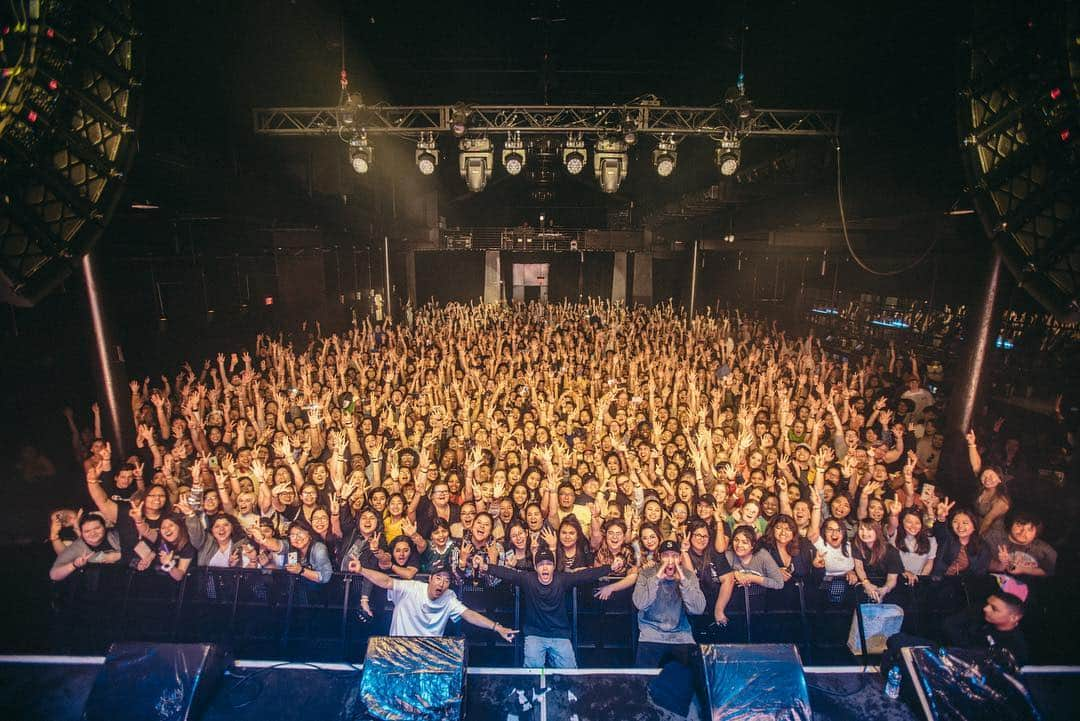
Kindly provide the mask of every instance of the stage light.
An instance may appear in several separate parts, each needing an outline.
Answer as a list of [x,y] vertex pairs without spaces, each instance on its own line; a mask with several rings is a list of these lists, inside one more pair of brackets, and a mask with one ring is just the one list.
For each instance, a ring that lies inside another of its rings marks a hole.
[[429,176],[434,173],[439,161],[439,154],[433,134],[430,133],[426,134],[422,134],[417,143],[415,154],[415,158],[417,166],[421,174]]
[[372,148],[369,144],[365,133],[351,140],[349,144],[349,155],[350,163],[354,171],[359,174],[366,174],[370,169],[372,161]]
[[738,84],[729,88],[725,95],[725,102],[730,103],[734,108],[739,118],[745,120],[750,118],[752,114],[752,103],[745,93],[745,89],[742,83],[740,75],[740,80]]
[[490,140],[486,137],[478,138],[464,138],[460,141],[459,170],[461,176],[465,181],[470,191],[475,192],[481,192],[485,187],[492,174],[494,157]]
[[570,174],[577,175],[581,173],[584,168],[587,157],[584,142],[580,134],[578,135],[570,135],[565,143],[562,154],[564,164]]
[[726,135],[719,142],[715,150],[715,161],[722,176],[732,176],[737,172],[739,165],[741,154],[740,141],[738,137],[730,135]]
[[594,157],[594,173],[601,186],[602,191],[609,194],[617,192],[628,171],[628,158],[626,144],[622,139],[601,138],[597,142]]
[[632,117],[628,115],[624,121],[621,127],[623,134],[623,142],[627,145],[633,145],[636,141],[636,131],[639,127]]
[[461,138],[467,133],[467,125],[468,111],[462,106],[455,106],[451,112],[451,131],[455,137]]
[[677,156],[677,146],[673,136],[669,135],[660,137],[658,147],[653,152],[653,161],[657,174],[661,177],[668,177],[675,171]]
[[745,95],[741,95],[735,100],[735,105],[739,118],[744,120],[750,118],[752,113],[752,105],[749,99]]
[[503,164],[508,174],[515,176],[521,173],[524,166],[526,158],[524,147],[519,132],[515,132],[509,133],[501,155]]

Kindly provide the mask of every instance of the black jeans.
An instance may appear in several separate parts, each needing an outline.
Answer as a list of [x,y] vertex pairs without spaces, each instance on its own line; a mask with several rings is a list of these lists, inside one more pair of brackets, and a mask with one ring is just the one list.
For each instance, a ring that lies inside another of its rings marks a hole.
[[650,682],[649,689],[653,702],[678,715],[687,716],[691,699],[696,696],[703,713],[707,713],[708,702],[704,692],[704,679],[699,647],[695,644],[670,644],[651,642],[638,642],[635,665],[640,668],[662,668],[661,674]]

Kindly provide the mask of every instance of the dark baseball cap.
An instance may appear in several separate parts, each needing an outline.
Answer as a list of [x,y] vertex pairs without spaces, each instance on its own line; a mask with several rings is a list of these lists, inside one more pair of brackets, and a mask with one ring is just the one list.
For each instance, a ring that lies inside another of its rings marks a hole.
[[659,548],[659,554],[661,555],[668,552],[682,553],[680,546],[675,540],[667,540],[662,542]]
[[442,559],[438,559],[433,561],[429,568],[429,575],[435,576],[434,575],[442,573],[449,575],[451,575],[451,571],[447,563]]
[[534,565],[537,566],[544,562],[549,562],[553,564],[555,563],[555,557],[553,553],[546,548],[542,548],[536,552],[534,560]]

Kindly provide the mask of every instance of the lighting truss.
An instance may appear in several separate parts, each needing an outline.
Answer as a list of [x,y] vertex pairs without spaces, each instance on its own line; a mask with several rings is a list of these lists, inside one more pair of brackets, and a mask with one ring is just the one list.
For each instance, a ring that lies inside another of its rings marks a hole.
[[[840,130],[840,113],[832,110],[752,109],[749,118],[742,119],[735,108],[729,103],[714,107],[667,107],[659,105],[536,106],[528,105],[467,105],[468,131],[479,133],[561,134],[580,133],[593,136],[624,135],[627,116],[636,120],[635,133],[648,135],[707,136],[729,133],[741,136],[837,136]],[[452,133],[455,120],[462,117],[464,105],[417,106],[363,105],[348,107],[285,107],[255,108],[252,113],[255,134],[279,136],[319,136],[338,133],[353,126],[363,127],[369,135],[388,134],[416,140],[423,133]]]

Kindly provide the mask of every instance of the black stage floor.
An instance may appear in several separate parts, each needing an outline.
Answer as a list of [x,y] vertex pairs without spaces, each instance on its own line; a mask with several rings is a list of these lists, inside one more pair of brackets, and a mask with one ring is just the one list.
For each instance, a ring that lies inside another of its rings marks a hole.
[[[467,680],[467,721],[507,721],[508,713],[516,713],[521,721],[570,721],[575,714],[579,721],[674,721],[680,718],[651,705],[645,688],[650,676],[593,672],[572,674],[517,675],[510,669],[493,669],[491,674],[471,668]],[[199,721],[342,721],[365,718],[358,704],[360,670],[254,667],[241,662],[226,675]],[[94,663],[17,663],[0,661],[0,720],[45,719],[52,721],[77,721],[101,665]],[[870,673],[810,671],[807,676],[814,721],[912,721],[918,718],[903,702],[886,699],[878,675]],[[1080,673],[1031,673],[1025,678],[1046,721],[1075,719],[1080,698]],[[540,704],[524,715],[513,704],[514,689],[524,690],[530,699],[544,684],[543,715]],[[690,718],[701,718],[695,708]],[[993,718],[993,710],[989,708],[987,718]]]

